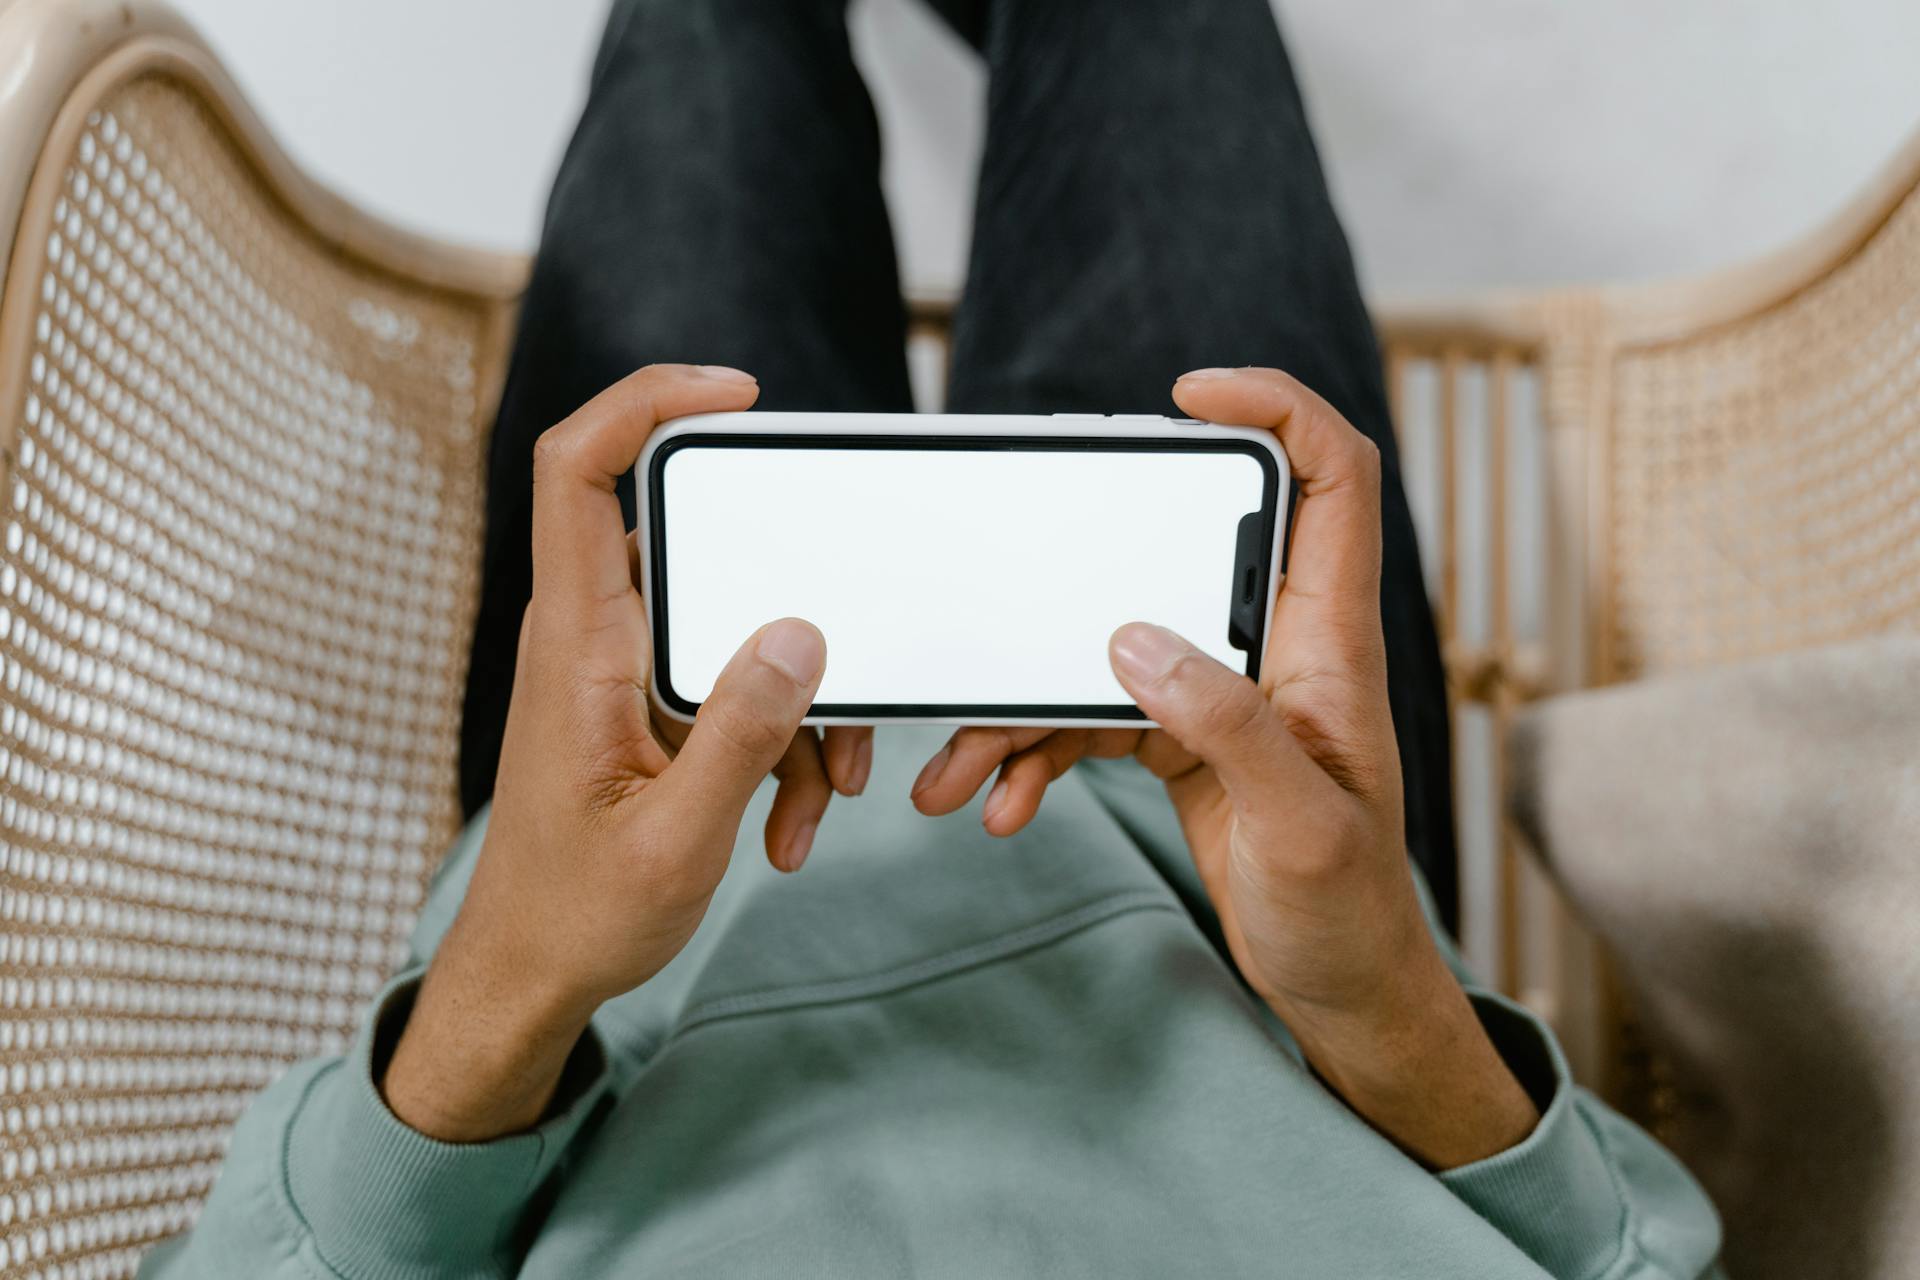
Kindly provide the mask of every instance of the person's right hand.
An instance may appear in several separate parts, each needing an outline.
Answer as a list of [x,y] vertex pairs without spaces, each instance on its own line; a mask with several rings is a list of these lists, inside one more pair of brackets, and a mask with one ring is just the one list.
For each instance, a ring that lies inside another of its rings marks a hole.
[[536,1124],[548,1104],[572,1049],[598,1005],[643,983],[668,963],[692,937],[729,862],[744,808],[770,770],[782,774],[767,835],[777,865],[794,869],[828,796],[815,735],[796,733],[825,672],[825,641],[813,626],[791,618],[771,623],[749,638],[721,675],[689,733],[663,741],[650,715],[650,638],[615,488],[660,420],[692,413],[747,409],[758,396],[754,379],[735,370],[655,365],[624,380],[540,438],[535,457],[532,599],[526,614],[491,819],[473,878],[458,915],[433,960],[382,1082],[388,1105],[405,1124],[442,1141],[482,1141]]
[[1299,486],[1289,571],[1276,599],[1257,683],[1162,626],[1132,622],[1113,633],[1108,656],[1118,681],[1158,729],[1028,735],[1018,730],[963,729],[927,770],[913,797],[919,808],[936,812],[969,798],[1002,756],[1001,779],[985,810],[988,830],[1000,834],[1027,822],[1049,782],[1080,756],[1131,752],[1162,781],[1236,967],[1247,984],[1290,1029],[1308,1064],[1359,1115],[1425,1165],[1445,1170],[1482,1159],[1521,1141],[1539,1120],[1534,1103],[1502,1059],[1426,926],[1406,849],[1400,768],[1389,706],[1386,649],[1379,604],[1381,571],[1381,464],[1378,449],[1321,398],[1278,370],[1218,369],[1188,374],[1174,388],[1175,401],[1198,419],[1270,428],[1284,445]]

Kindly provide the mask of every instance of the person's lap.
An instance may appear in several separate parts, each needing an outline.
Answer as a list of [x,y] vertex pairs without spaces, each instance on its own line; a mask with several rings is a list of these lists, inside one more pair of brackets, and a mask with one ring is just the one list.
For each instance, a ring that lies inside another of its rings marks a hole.
[[[1446,707],[1439,655],[1400,479],[1374,337],[1268,0],[1113,5],[930,0],[983,54],[992,77],[969,281],[956,318],[948,409],[958,412],[1167,411],[1173,379],[1195,366],[1261,364],[1285,368],[1319,391],[1380,446],[1386,463],[1384,608],[1394,716],[1404,766],[1410,847],[1444,904],[1454,887]],[[880,137],[836,0],[621,0],[615,6],[584,114],[556,182],[493,444],[483,604],[476,628],[462,749],[462,799],[471,813],[491,794],[529,571],[532,440],[590,396],[642,363],[676,360],[737,365],[760,377],[763,407],[850,411],[910,408],[897,269],[879,181]]]

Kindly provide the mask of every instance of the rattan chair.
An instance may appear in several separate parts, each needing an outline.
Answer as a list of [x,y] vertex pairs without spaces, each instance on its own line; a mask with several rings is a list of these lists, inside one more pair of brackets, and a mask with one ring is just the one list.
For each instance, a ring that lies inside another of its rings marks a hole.
[[[455,731],[476,593],[484,446],[526,262],[446,247],[381,225],[308,181],[278,149],[197,36],[156,0],[0,0],[0,245],[10,246],[0,309],[0,1156],[0,1278],[128,1275],[146,1246],[191,1224],[240,1109],[291,1060],[340,1047],[400,949],[436,859],[456,830]],[[1430,546],[1463,723],[1558,689],[1906,624],[1920,618],[1920,195],[1920,148],[1828,231],[1761,267],[1690,284],[1386,312],[1384,332]],[[1496,827],[1466,853],[1482,874],[1502,981],[1556,1017],[1595,1076],[1617,1058],[1595,966]],[[1481,734],[1476,788],[1498,788],[1497,737]],[[945,304],[916,304],[920,336],[943,333]]]
[[437,856],[457,830],[456,735],[477,587],[484,449],[524,262],[450,249],[385,228],[307,181],[274,145],[201,41],[161,5],[97,0],[0,1],[0,243],[11,247],[0,304],[0,447],[5,448],[0,566],[0,1277],[129,1275],[147,1245],[186,1226],[216,1173],[234,1117],[290,1060],[341,1046],[360,1008],[397,961]]
[[[1459,304],[1385,307],[1379,316],[1401,443],[1430,482],[1429,561],[1438,585],[1435,602],[1461,729],[1461,776],[1478,784],[1461,807],[1492,815],[1486,829],[1463,843],[1463,880],[1484,882],[1499,983],[1553,1019],[1579,1072],[1613,1101],[1658,1129],[1669,1100],[1594,947],[1566,917],[1545,877],[1518,855],[1500,812],[1507,721],[1520,704],[1548,694],[1920,627],[1920,133],[1826,225],[1772,256],[1731,270],[1668,282],[1486,298]],[[1491,733],[1472,734],[1476,715],[1490,722]]]

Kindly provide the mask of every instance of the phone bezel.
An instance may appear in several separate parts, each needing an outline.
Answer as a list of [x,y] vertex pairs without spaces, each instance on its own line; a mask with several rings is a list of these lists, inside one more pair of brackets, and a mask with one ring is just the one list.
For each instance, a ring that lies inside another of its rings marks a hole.
[[[1014,452],[1240,453],[1253,458],[1262,470],[1260,544],[1270,549],[1256,586],[1258,632],[1247,655],[1246,674],[1257,679],[1282,573],[1282,551],[1290,500],[1290,475],[1283,449],[1269,431],[1141,416],[1127,423],[1091,415],[1068,423],[1056,418],[1017,416],[789,414],[768,412],[698,416],[663,427],[650,440],[637,469],[636,494],[642,543],[642,589],[654,646],[650,694],[659,709],[677,721],[692,722],[700,706],[673,690],[669,614],[671,596],[667,573],[665,463],[687,448],[789,448],[797,451],[876,450]],[[1132,704],[816,703],[804,720],[810,725],[859,725],[915,723],[1149,727],[1152,722]]]

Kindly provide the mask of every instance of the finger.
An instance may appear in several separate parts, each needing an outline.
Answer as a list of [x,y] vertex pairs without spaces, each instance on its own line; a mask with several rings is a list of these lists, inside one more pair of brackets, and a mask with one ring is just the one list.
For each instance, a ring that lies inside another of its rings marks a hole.
[[1157,778],[1170,783],[1178,779],[1197,774],[1205,763],[1196,755],[1163,730],[1154,730],[1143,734],[1133,753],[1137,761]]
[[937,816],[952,812],[966,804],[1005,760],[1056,732],[1046,727],[969,726],[958,730],[926,765],[912,786],[911,797],[916,808],[925,815]]
[[812,847],[816,830],[827,809],[833,793],[822,756],[819,734],[803,728],[793,739],[787,751],[771,772],[780,781],[765,826],[765,843],[769,860],[776,869],[790,873],[800,869]]
[[[650,625],[634,629],[623,629],[608,635],[609,644],[618,646],[630,660],[637,656],[643,683],[651,678],[652,635]],[[669,751],[677,752],[684,743],[690,726],[669,716],[655,714],[649,707],[649,718],[652,739],[665,744]],[[640,533],[636,529],[626,538],[630,578],[637,599],[642,580],[640,564]]]
[[1166,628],[1133,622],[1116,630],[1110,642],[1110,659],[1117,678],[1144,712],[1185,748],[1208,764],[1237,801],[1284,800],[1308,794],[1311,777],[1321,776],[1285,727],[1278,712],[1250,679],[1230,669]]
[[644,368],[615,384],[538,439],[534,450],[533,579],[535,598],[562,621],[579,618],[608,599],[625,599],[633,590],[623,521],[615,484],[633,466],[655,426],[663,420],[698,412],[744,410],[758,397],[758,387],[749,374],[713,366],[658,365]]
[[688,822],[710,824],[711,834],[736,829],[742,812],[761,781],[785,756],[823,676],[826,656],[824,639],[814,626],[796,619],[784,619],[764,626],[742,646],[720,675],[710,696],[701,706],[683,748],[656,785],[664,803]]
[[1124,758],[1134,754],[1145,736],[1145,731],[1137,729],[1106,729],[1091,731],[1083,754],[1085,758],[1116,759]]
[[636,592],[640,591],[643,583],[643,569],[641,557],[641,531],[637,528],[628,533],[626,539],[627,560],[630,584]]
[[1286,374],[1270,369],[1202,370],[1182,377],[1173,390],[1174,399],[1186,412],[1206,420],[1272,429],[1280,439],[1300,488],[1286,579],[1278,603],[1267,655],[1274,658],[1281,629],[1280,609],[1304,615],[1286,623],[1297,633],[1308,630],[1326,639],[1313,650],[1314,661],[1323,663],[1339,654],[1385,665],[1379,606],[1381,563],[1381,462],[1378,448],[1317,395]]
[[1048,786],[1075,765],[1086,753],[1091,735],[1086,730],[1063,730],[1050,735],[1033,746],[1009,757],[984,805],[983,825],[991,835],[1010,836],[1026,826],[1037,813]]
[[1071,730],[1053,733],[1033,746],[1010,757],[984,806],[983,823],[990,834],[1008,837],[1028,825],[1037,814],[1047,788],[1081,760],[1090,758],[1115,759],[1132,756],[1144,735],[1143,731],[1131,729]]
[[823,758],[827,774],[833,789],[848,797],[863,793],[871,774],[874,730],[871,726],[832,726],[825,729]]

